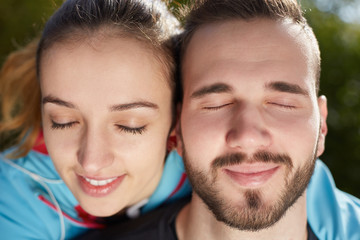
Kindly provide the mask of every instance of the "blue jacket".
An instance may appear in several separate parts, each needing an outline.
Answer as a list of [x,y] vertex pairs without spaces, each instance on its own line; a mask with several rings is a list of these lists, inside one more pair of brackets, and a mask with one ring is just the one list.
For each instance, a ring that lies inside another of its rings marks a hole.
[[[74,197],[58,175],[48,155],[32,151],[25,157],[14,160],[5,159],[4,154],[0,155],[0,188],[2,193],[0,197],[0,227],[1,239],[70,239],[82,233],[90,228],[98,228],[102,226],[94,222],[94,218],[83,211]],[[330,239],[360,240],[360,203],[358,199],[336,189],[330,172],[322,162],[318,159],[315,170],[308,189],[307,197],[308,219],[314,233],[321,239]],[[191,189],[185,173],[181,157],[174,150],[167,158],[162,178],[157,188],[146,204],[142,208],[137,207],[129,209],[132,213],[138,211],[147,212],[167,201],[171,201],[189,194]]]
[[324,163],[319,160],[316,163],[315,171],[312,177],[307,190],[307,211],[308,221],[313,231],[320,240],[360,240],[360,200],[351,195],[341,191],[336,188],[333,178],[329,170]]
[[[78,235],[83,233],[90,228],[100,228],[104,226],[95,223],[94,218],[88,214],[81,208],[76,200],[59,176],[55,169],[49,156],[36,151],[30,151],[29,154],[22,158],[10,160],[5,157],[6,153],[0,153],[0,239],[8,240],[33,239],[70,239]],[[175,152],[171,152],[167,158],[162,179],[157,189],[146,205],[141,208],[137,207],[128,209],[130,216],[136,216],[136,212],[146,212],[156,207],[166,201],[171,201],[190,194],[191,188],[185,174],[181,159]]]

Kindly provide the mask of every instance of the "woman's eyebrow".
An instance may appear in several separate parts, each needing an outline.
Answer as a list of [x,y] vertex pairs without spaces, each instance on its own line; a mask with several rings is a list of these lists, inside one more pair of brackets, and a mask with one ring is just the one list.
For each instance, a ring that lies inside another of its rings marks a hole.
[[139,102],[134,102],[122,104],[118,104],[110,106],[110,111],[123,111],[133,109],[143,108],[147,108],[156,110],[159,109],[158,105],[154,103],[146,101],[137,101]]
[[42,104],[45,105],[46,103],[50,103],[69,108],[76,108],[76,105],[70,102],[62,100],[59,98],[49,95],[47,96],[45,96],[42,100]]
[[[123,111],[132,109],[143,108],[147,108],[156,110],[159,108],[157,104],[146,101],[137,101],[139,102],[134,102],[122,104],[116,104],[109,107],[110,111]],[[42,100],[42,104],[51,103],[69,108],[77,108],[76,105],[70,102],[62,100],[62,99],[55,97],[49,95],[49,96],[44,97]]]

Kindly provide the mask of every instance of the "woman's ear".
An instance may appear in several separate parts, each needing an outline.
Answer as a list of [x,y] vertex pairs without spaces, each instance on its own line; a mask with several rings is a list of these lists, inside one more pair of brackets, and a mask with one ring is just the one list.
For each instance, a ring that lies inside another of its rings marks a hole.
[[167,151],[169,152],[175,149],[176,149],[177,143],[176,133],[175,128],[170,132],[170,133],[168,137],[167,144]]

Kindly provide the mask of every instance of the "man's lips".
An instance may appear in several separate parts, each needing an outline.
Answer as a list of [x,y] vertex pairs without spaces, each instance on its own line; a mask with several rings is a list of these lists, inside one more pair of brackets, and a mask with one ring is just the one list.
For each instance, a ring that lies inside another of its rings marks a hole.
[[87,194],[93,197],[103,197],[109,194],[115,190],[121,183],[126,175],[125,174],[120,176],[107,178],[99,178],[87,177],[78,175],[78,178],[81,189]]
[[235,182],[243,187],[249,188],[250,187],[258,187],[262,185],[268,181],[277,171],[280,168],[279,165],[273,164],[261,164],[254,163],[256,164],[243,164],[230,166],[223,168],[223,171],[235,181]]

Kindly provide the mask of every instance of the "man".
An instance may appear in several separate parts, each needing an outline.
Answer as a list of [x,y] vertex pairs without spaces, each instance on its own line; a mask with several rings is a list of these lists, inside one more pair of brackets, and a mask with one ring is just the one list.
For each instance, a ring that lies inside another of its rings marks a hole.
[[187,173],[194,190],[191,200],[176,203],[121,227],[117,229],[123,239],[263,239],[360,239],[360,201],[335,189],[329,177],[323,177],[330,183],[323,183],[324,190],[312,193],[314,199],[325,199],[317,205],[321,212],[329,211],[329,217],[319,216],[315,221],[309,221],[318,213],[313,208],[307,216],[306,190],[316,164],[323,165],[315,160],[323,153],[327,129],[326,120],[327,114],[326,97],[318,96],[320,71],[320,54],[318,44],[312,30],[308,25],[296,1],[286,0],[207,0],[195,5],[188,16],[181,42],[180,58],[181,82],[182,89],[181,114],[178,125],[178,153],[183,157]]
[[[193,186],[195,192],[190,203],[179,212],[176,221],[178,239],[316,239],[315,235],[307,224],[306,203],[306,189],[315,166],[315,159],[323,153],[325,138],[327,131],[326,121],[327,113],[326,98],[318,95],[320,71],[320,56],[318,44],[296,1],[209,1],[199,6],[190,13],[185,30],[181,56],[183,99],[179,127],[180,143],[178,152],[182,154],[189,179]],[[353,233],[352,239],[360,239],[359,233]]]
[[[320,71],[320,54],[318,44],[312,30],[308,25],[296,1],[210,1],[199,6],[190,13],[185,29],[181,55],[181,64],[183,97],[179,127],[180,144],[177,151],[182,155],[189,179],[193,186],[194,192],[191,202],[182,209],[176,218],[176,231],[179,239],[316,239],[316,236],[307,224],[306,203],[306,188],[313,172],[316,160],[323,152],[327,129],[326,120],[327,114],[326,97],[318,96]],[[360,239],[360,233],[354,234],[353,239]]]
[[[326,121],[327,113],[326,100],[325,96],[317,97],[320,58],[317,44],[311,29],[307,25],[295,3],[288,1],[252,2],[228,1],[222,3],[214,1],[214,6],[209,2],[194,12],[201,18],[213,8],[220,9],[221,21],[213,21],[197,26],[195,32],[186,34],[182,64],[183,100],[180,123],[180,148],[188,175],[195,192],[191,202],[178,215],[177,222],[179,239],[262,239],[306,239],[313,235],[311,229],[307,230],[306,199],[304,192],[313,172],[316,157],[320,156],[324,149],[324,142],[327,131]],[[234,13],[238,16],[244,15],[243,19],[236,19],[232,17]],[[197,24],[197,18],[192,23],[191,16],[188,25]]]

